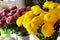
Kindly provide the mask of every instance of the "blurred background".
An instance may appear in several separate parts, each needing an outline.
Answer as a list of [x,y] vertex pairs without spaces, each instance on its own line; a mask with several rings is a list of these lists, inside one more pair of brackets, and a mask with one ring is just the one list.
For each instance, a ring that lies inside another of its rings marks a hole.
[[38,1],[42,1],[43,2],[45,0],[0,0],[1,1],[3,1],[9,4],[13,5],[17,5],[18,7],[23,6],[31,6],[37,4],[39,4]]

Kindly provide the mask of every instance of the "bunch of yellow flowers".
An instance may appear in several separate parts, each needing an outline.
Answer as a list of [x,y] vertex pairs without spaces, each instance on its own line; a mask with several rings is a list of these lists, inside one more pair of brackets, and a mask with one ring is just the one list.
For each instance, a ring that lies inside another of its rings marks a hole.
[[53,9],[58,8],[60,8],[59,6],[60,4],[52,1],[46,1],[43,6],[43,8]]
[[43,23],[43,19],[41,15],[40,17],[40,13],[44,11],[39,7],[41,6],[36,5],[32,7],[31,6],[31,10],[25,13],[25,14],[18,18],[16,22],[19,28],[22,24],[26,29],[27,29],[28,33],[32,34],[36,32],[40,23],[41,25]]
[[[60,20],[60,15],[59,17],[60,14],[59,9],[60,11],[59,7],[60,9],[60,4],[52,2],[53,1],[48,1],[44,3],[43,7],[51,9],[52,10],[50,10],[47,12],[41,9],[39,5],[32,6],[30,11],[27,12],[23,15],[17,19],[16,23],[18,26],[19,27],[22,25],[25,27],[29,34],[33,34],[36,33],[39,28],[39,25],[42,25],[44,22],[44,24],[41,29],[42,34],[47,37],[49,37],[53,35],[55,31],[54,26],[55,23],[59,20]],[[50,4],[50,5],[49,6],[49,4]],[[52,5],[53,5],[53,6],[52,7]],[[54,8],[55,8],[55,9],[54,10]]]

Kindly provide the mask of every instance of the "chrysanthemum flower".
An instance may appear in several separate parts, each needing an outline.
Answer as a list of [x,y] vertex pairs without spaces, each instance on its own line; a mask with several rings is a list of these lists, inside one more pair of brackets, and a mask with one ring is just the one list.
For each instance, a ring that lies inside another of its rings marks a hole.
[[52,36],[55,30],[54,31],[54,26],[51,24],[47,23],[43,25],[41,31],[44,36],[48,37]]
[[42,17],[41,16],[37,16],[33,18],[26,26],[26,28],[29,34],[32,34],[36,32],[38,28],[38,26],[42,24],[44,22]]
[[40,7],[39,5],[36,5],[31,7],[31,12],[32,10],[35,15],[41,14],[39,13],[43,11]]
[[44,8],[48,8],[50,4],[54,3],[51,1],[46,1],[43,6]]
[[56,3],[53,3],[49,5],[49,9],[53,9],[58,8],[56,7],[60,4]]
[[31,21],[34,16],[35,18],[35,16],[32,11],[27,11],[29,12],[26,12],[24,16],[24,20],[22,21],[23,23],[23,25],[25,28],[27,24]]
[[58,19],[56,15],[52,13],[47,13],[49,14],[45,14],[44,19],[45,23],[49,23],[54,24],[56,23]]

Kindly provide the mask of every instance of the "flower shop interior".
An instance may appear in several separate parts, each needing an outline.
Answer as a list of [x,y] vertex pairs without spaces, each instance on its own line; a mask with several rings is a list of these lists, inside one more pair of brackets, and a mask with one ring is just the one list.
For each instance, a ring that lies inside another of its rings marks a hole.
[[60,40],[60,0],[0,0],[0,40]]

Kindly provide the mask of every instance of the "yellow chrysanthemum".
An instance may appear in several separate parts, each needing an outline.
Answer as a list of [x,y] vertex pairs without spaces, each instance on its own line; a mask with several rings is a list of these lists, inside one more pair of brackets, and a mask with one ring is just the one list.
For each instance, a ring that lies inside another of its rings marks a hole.
[[28,25],[26,25],[26,28],[29,34],[33,34],[37,31],[38,27],[36,24],[31,21],[31,22],[28,23]]
[[44,22],[47,23],[55,24],[56,23],[58,19],[56,15],[52,13],[47,13],[49,14],[45,14],[44,18]]
[[24,20],[22,21],[23,23],[24,28],[28,23],[29,22],[31,21],[34,16],[35,18],[35,16],[32,11],[27,11],[29,12],[26,12],[24,16]]
[[34,5],[36,6],[32,6],[31,9],[35,15],[41,14],[39,13],[43,11],[40,7],[39,5]]
[[53,9],[58,7],[57,6],[60,4],[56,3],[52,2],[54,1],[46,1],[43,6],[43,8]]
[[16,24],[18,25],[19,28],[22,24],[22,22],[24,18],[24,15],[20,17],[16,20]]
[[37,16],[32,19],[33,23],[36,23],[38,25],[43,23],[44,21],[42,17],[43,16],[38,15],[40,16]]
[[34,17],[26,26],[26,30],[27,28],[28,33],[32,34],[36,32],[38,28],[38,26],[42,24],[43,22],[43,18],[39,16]]
[[44,36],[48,37],[52,36],[55,30],[54,31],[54,26],[51,24],[47,23],[43,25],[41,31]]
[[50,4],[48,8],[50,9],[54,9],[58,7],[56,6],[60,5],[57,3],[53,3],[51,4]]
[[48,8],[50,4],[54,3],[51,1],[46,1],[43,6],[44,8]]

